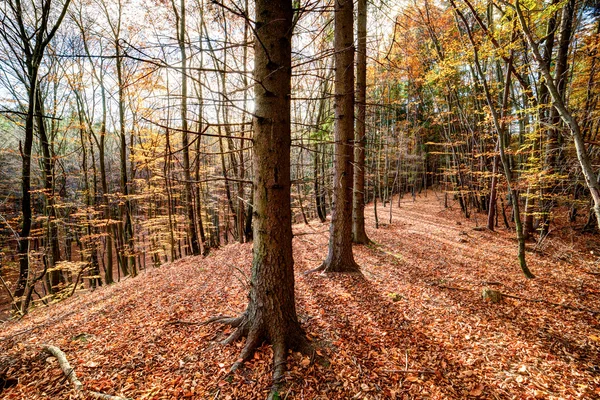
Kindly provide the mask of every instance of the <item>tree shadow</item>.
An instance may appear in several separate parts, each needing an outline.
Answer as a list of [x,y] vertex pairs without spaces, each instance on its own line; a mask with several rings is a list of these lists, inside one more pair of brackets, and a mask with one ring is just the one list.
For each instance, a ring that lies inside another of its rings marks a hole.
[[[354,364],[351,370],[358,375],[354,385],[344,389],[340,394],[350,395],[350,390],[364,390],[374,386],[373,391],[384,398],[390,398],[404,394],[425,397],[436,393],[446,398],[465,398],[479,383],[470,373],[470,369],[449,357],[453,350],[448,348],[446,344],[437,340],[432,333],[421,329],[406,318],[401,310],[388,295],[381,292],[379,288],[364,277],[337,275],[333,277],[311,276],[304,278],[303,284],[309,291],[308,297],[312,297],[322,308],[332,331],[319,333],[330,336],[322,339],[330,343],[333,370],[325,372],[323,383],[335,393],[339,379],[335,369],[337,359],[342,355]],[[507,394],[487,386],[482,394],[489,397],[505,397]],[[320,327],[311,320],[306,323],[307,329],[319,331]],[[307,296],[301,296],[299,303],[301,308]],[[346,373],[353,374],[345,367]]]

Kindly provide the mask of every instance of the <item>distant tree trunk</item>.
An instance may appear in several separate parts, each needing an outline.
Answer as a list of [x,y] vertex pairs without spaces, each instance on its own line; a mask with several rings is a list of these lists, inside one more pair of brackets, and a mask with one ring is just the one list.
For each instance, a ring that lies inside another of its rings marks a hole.
[[[82,167],[86,202],[86,206],[91,208],[93,204],[89,182],[88,174],[88,170],[86,138],[86,132],[83,114],[82,104],[78,100],[77,107],[82,157]],[[91,219],[88,215],[85,227],[89,242],[89,248],[86,249],[89,254],[86,261],[88,261],[91,267],[91,274],[93,277],[90,281],[90,287],[93,288],[102,284],[101,279],[99,279],[99,265],[96,257],[96,253],[94,239],[92,239],[93,230],[92,229]],[[79,94],[76,91],[75,95],[79,99]],[[77,285],[75,285],[73,290],[75,290]],[[86,252],[82,252],[83,256]]]
[[254,199],[254,235],[252,272],[248,308],[239,318],[217,318],[213,320],[230,324],[238,329],[225,341],[229,343],[243,336],[247,337],[245,345],[232,370],[236,369],[252,356],[255,350],[266,340],[273,345],[273,389],[270,397],[279,398],[277,391],[284,375],[288,350],[307,351],[308,345],[298,320],[295,308],[294,275],[292,252],[290,157],[291,137],[290,118],[292,6],[291,1],[256,0],[255,82],[254,155],[255,186]]
[[108,186],[106,170],[106,158],[105,154],[107,111],[107,100],[106,89],[104,83],[104,60],[100,58],[100,68],[96,68],[92,61],[93,59],[89,47],[87,37],[87,32],[82,21],[73,18],[79,29],[81,35],[85,53],[92,65],[92,74],[97,80],[100,87],[101,103],[101,119],[100,123],[99,140],[95,135],[91,125],[91,121],[88,121],[90,132],[94,139],[98,148],[98,159],[100,170],[100,181],[102,190],[103,218],[105,221],[105,241],[106,257],[105,284],[113,284],[113,240],[111,230],[111,224],[107,221],[111,220],[110,204],[108,196]]
[[333,200],[328,256],[318,269],[327,272],[360,272],[359,267],[354,260],[352,250],[352,225],[353,171],[354,153],[353,149],[354,131],[354,65],[353,0],[340,0],[335,2],[334,31],[335,65],[335,84],[334,171]]
[[365,159],[366,113],[366,46],[367,24],[367,0],[358,0],[358,8],[357,31],[358,40],[357,59],[357,104],[356,129],[354,145],[354,172],[353,211],[352,216],[353,220],[352,231],[353,243],[366,244],[370,242],[365,230],[364,214],[365,200]]
[[303,200],[304,182],[302,174],[302,167],[304,164],[303,153],[301,148],[299,156],[299,162],[296,167],[297,186],[298,200],[299,205],[304,224],[309,224],[307,216],[305,211],[304,204]]
[[533,213],[534,215],[535,200],[532,196],[531,191],[531,185],[529,185],[527,189],[525,201],[525,207],[524,212],[525,216],[524,229],[524,233],[523,231],[525,241],[532,238],[535,232]]
[[174,261],[177,257],[176,252],[176,241],[174,232],[176,228],[174,224],[172,212],[173,201],[172,196],[172,192],[170,180],[171,153],[170,136],[170,131],[168,126],[165,131],[165,159],[163,172],[165,183],[165,189],[167,196],[167,208],[170,252],[170,261]]
[[598,175],[594,170],[592,162],[588,153],[580,126],[573,114],[572,110],[568,109],[561,93],[556,85],[548,67],[543,61],[538,45],[533,37],[528,24],[523,14],[519,1],[515,2],[515,10],[523,33],[530,47],[538,69],[541,73],[544,79],[544,83],[549,91],[554,107],[565,124],[569,127],[574,144],[578,160],[588,188],[594,203],[593,210],[596,216],[596,223],[600,228],[600,185],[597,179]]
[[[24,143],[18,143],[22,159],[22,171],[21,182],[22,198],[21,202],[22,218],[21,230],[17,247],[19,266],[19,274],[16,285],[15,292],[16,298],[26,295],[24,299],[19,299],[21,312],[26,313],[31,292],[26,293],[30,271],[29,259],[30,237],[32,224],[31,181],[31,160],[34,132],[36,105],[38,93],[38,80],[39,68],[47,46],[52,39],[65,16],[70,0],[65,1],[60,9],[57,20],[54,24],[50,24],[50,11],[52,7],[51,1],[41,1],[35,8],[35,18],[26,14],[31,9],[23,9],[20,1],[6,0],[7,5],[3,11],[3,18],[10,19],[15,35],[4,30],[0,30],[1,37],[11,46],[19,49],[23,52],[22,69],[22,75],[28,98],[27,111],[25,116]],[[33,20],[34,26],[27,25]]]
[[324,211],[324,205],[325,197],[323,194],[323,189],[321,188],[320,181],[319,171],[320,167],[319,162],[319,144],[315,142],[313,163],[314,167],[314,183],[315,201],[315,205],[317,213],[319,219],[322,223],[326,221],[326,214]]
[[[326,200],[324,184],[322,184],[324,177],[323,171],[325,160],[325,154],[323,146],[319,144],[319,139],[315,140],[313,155],[314,153],[313,165],[315,204],[318,217],[321,222],[326,222],[326,208],[325,204]],[[325,113],[327,102],[326,96],[329,89],[329,85],[327,79],[322,85],[321,97],[320,97],[315,125],[318,133],[317,138],[322,137],[322,125]]]
[[[547,235],[550,223],[550,214],[554,205],[554,201],[549,197],[552,191],[552,187],[541,187],[542,192],[540,230],[540,239]],[[547,129],[546,136],[546,143],[544,151],[545,163],[545,173],[549,175],[555,173],[556,150],[556,133],[554,127]],[[547,66],[551,63],[557,25],[556,13],[553,13],[548,19],[542,57]],[[539,90],[539,102],[542,106],[539,112],[539,120],[545,123],[549,123],[550,119],[549,114],[553,112],[546,107],[549,101],[549,93],[546,85],[541,84]],[[552,5],[556,4],[559,0],[553,0]]]
[[[246,112],[248,91],[244,89],[243,100],[243,112],[240,136],[242,139],[238,142],[240,143],[239,148],[238,177],[239,181],[237,185],[238,189],[237,200],[238,200],[237,209],[237,221],[238,242],[243,243],[247,238],[245,232],[245,225],[246,221],[244,199],[244,182],[246,171],[245,172],[244,147],[244,140],[246,125]],[[248,57],[248,48],[249,26],[250,22],[246,21],[244,25],[243,44],[244,42],[242,64],[243,62],[243,70],[246,72]],[[248,87],[248,77],[247,73],[243,73],[242,78],[244,87]],[[247,14],[249,9],[248,4],[248,0],[244,0],[244,9]]]
[[118,38],[115,42],[116,63],[118,92],[119,128],[120,146],[120,175],[121,191],[124,198],[121,208],[121,219],[124,223],[123,230],[122,250],[121,259],[121,267],[124,275],[136,275],[136,271],[134,254],[134,244],[133,229],[131,215],[131,201],[129,197],[129,186],[127,168],[127,145],[125,131],[125,86],[123,78],[123,72],[121,48],[120,40]]
[[[574,0],[569,0],[564,7],[562,11],[559,37],[554,80],[558,93],[561,97],[562,101],[566,103],[566,95],[569,50],[573,31],[573,19],[576,5]],[[556,169],[559,164],[559,156],[560,150],[559,143],[560,115],[556,107],[550,109],[549,123],[553,126],[547,130],[547,139],[545,152],[546,160],[546,174],[551,175],[557,173]],[[550,213],[556,202],[552,197],[554,189],[558,183],[558,179],[552,179],[549,192],[546,196],[545,203],[543,209],[541,229],[541,236],[545,236],[548,232],[550,217]],[[546,60],[546,55],[552,53],[545,50],[543,56]],[[547,58],[547,66],[549,66],[551,58]],[[548,98],[548,91],[544,85],[546,96]]]
[[[23,218],[19,238],[18,246],[19,268],[19,274],[14,295],[15,298],[19,298],[24,295],[29,275],[29,252],[30,236],[32,224],[31,195],[31,159],[34,131],[34,119],[38,65],[29,67],[30,84],[28,100],[29,101],[27,114],[25,120],[25,137],[24,146],[20,148],[22,160],[22,179],[21,183],[22,195],[21,205]],[[22,311],[27,311],[23,306],[24,301],[20,303]]]
[[106,170],[105,144],[106,134],[107,106],[106,91],[104,86],[103,77],[103,72],[100,71],[101,100],[102,102],[102,116],[100,128],[99,153],[100,177],[104,204],[103,217],[106,221],[106,229],[105,244],[107,256],[107,262],[105,274],[105,280],[106,284],[110,284],[114,282],[113,273],[113,239],[111,235],[111,230],[109,221],[111,217],[110,208],[110,204],[108,196],[108,186]]
[[[492,172],[492,176],[490,188],[490,193],[488,209],[488,213],[487,226],[489,230],[494,231],[494,226],[497,215],[496,216],[497,192],[497,177],[498,173],[499,161],[499,157],[496,153],[493,158]],[[496,151],[498,150],[498,146],[496,146]]]
[[50,287],[49,288],[50,293],[54,293],[54,288],[58,286],[61,280],[61,272],[58,270],[53,270],[54,265],[61,260],[58,237],[58,230],[56,218],[56,214],[54,194],[53,167],[53,156],[51,150],[45,123],[43,118],[44,114],[43,99],[41,94],[40,83],[38,83],[36,94],[36,103],[37,124],[43,158],[42,164],[43,166],[44,196],[46,200],[45,209],[48,220],[48,242],[49,250],[47,260],[47,266],[50,271],[49,276]]
[[[198,101],[199,105],[198,128],[198,137],[196,143],[195,178],[198,183],[196,185],[196,213],[201,249],[203,255],[208,255],[210,248],[206,240],[206,235],[202,215],[202,200],[203,200],[201,184],[199,183],[201,175],[200,176],[201,168],[200,151],[202,142],[203,122],[203,116],[204,108],[202,90],[202,85],[199,85],[199,90]],[[203,58],[201,55],[200,65],[203,65]]]
[[253,231],[252,227],[253,215],[253,206],[252,204],[254,196],[254,185],[252,185],[250,193],[250,197],[248,197],[252,200],[248,203],[246,214],[245,232],[246,240],[247,242],[253,240]]
[[503,90],[502,102],[499,113],[494,102],[485,76],[482,70],[478,54],[478,47],[473,38],[472,32],[466,19],[452,0],[451,1],[456,13],[462,20],[467,30],[468,38],[472,45],[473,49],[475,67],[484,88],[485,96],[492,118],[492,122],[497,135],[497,144],[507,183],[508,191],[511,197],[512,202],[516,233],[518,244],[518,258],[521,269],[524,275],[528,278],[533,278],[535,277],[528,268],[525,257],[525,239],[520,215],[519,204],[520,204],[519,193],[515,186],[513,181],[509,158],[505,151],[507,144],[508,136],[506,130],[506,122],[504,116],[508,106],[511,81],[511,76],[510,72],[513,66],[514,54],[512,50],[506,64],[505,80]]
[[186,13],[185,0],[180,0],[179,12],[173,0],[173,9],[176,17],[177,27],[177,37],[181,58],[181,88],[180,111],[181,122],[182,144],[185,196],[185,207],[187,214],[187,229],[190,240],[191,254],[196,255],[200,254],[200,247],[197,233],[193,202],[193,190],[191,181],[190,162],[190,145],[188,137],[188,127],[187,114],[188,110],[187,101],[188,94],[187,83],[187,55],[185,39],[186,27]]

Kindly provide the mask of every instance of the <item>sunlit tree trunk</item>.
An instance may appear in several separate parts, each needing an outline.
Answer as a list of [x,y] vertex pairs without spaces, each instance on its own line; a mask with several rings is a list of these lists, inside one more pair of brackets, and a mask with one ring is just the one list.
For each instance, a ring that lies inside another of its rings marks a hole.
[[333,201],[328,256],[318,269],[327,272],[359,272],[359,268],[354,259],[352,249],[352,223],[353,171],[354,153],[353,149],[354,133],[354,48],[353,25],[353,0],[341,0],[335,2],[335,20],[334,37],[335,59],[335,83],[334,172]]
[[237,369],[254,354],[255,349],[267,340],[273,347],[273,388],[270,398],[279,398],[277,391],[284,375],[288,350],[307,351],[308,346],[296,314],[294,288],[294,273],[292,253],[290,157],[291,140],[290,117],[292,9],[291,0],[256,0],[255,81],[254,154],[255,189],[254,196],[254,235],[252,273],[247,310],[238,318],[216,318],[215,320],[230,324],[238,328],[225,342],[231,342],[245,335],[245,345],[237,361],[231,369]]

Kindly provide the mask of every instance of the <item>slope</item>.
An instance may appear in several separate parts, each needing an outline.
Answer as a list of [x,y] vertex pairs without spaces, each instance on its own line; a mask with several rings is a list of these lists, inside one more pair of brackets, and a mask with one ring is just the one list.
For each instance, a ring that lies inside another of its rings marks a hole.
[[[598,313],[600,294],[600,276],[594,274],[600,243],[596,237],[581,235],[567,228],[560,229],[537,250],[528,252],[528,261],[538,279],[527,280],[519,274],[512,231],[491,232],[474,230],[475,221],[465,220],[456,208],[445,209],[435,193],[429,192],[415,200],[403,199],[399,208],[394,205],[389,225],[389,207],[379,206],[380,220],[387,222],[374,230],[372,205],[367,210],[367,230],[376,245],[355,247],[355,255],[365,277],[336,275],[302,274],[321,263],[327,252],[327,224],[295,225],[294,248],[298,310],[303,326],[324,362],[291,353],[288,364],[287,389],[281,396],[288,399],[499,398],[594,398],[600,396],[600,323]],[[232,244],[205,257],[191,257],[150,270],[133,279],[76,296],[52,307],[35,309],[25,320],[0,325],[0,372],[19,379],[19,384],[0,393],[5,399],[56,399],[76,396],[54,359],[41,351],[41,344],[48,343],[63,349],[86,389],[140,399],[204,398],[219,399],[245,399],[264,398],[270,386],[270,349],[266,346],[230,380],[225,377],[243,343],[223,347],[217,342],[229,333],[220,326],[198,324],[218,314],[237,315],[245,306],[252,244]],[[507,298],[495,305],[481,300],[481,291],[485,286],[523,299]]]

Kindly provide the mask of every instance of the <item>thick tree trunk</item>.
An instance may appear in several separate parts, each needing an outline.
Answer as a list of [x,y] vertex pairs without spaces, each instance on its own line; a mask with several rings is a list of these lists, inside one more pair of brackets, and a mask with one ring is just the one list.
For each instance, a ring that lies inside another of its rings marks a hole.
[[356,126],[354,154],[355,162],[354,166],[353,217],[352,234],[354,243],[365,244],[370,242],[365,230],[364,214],[365,200],[365,159],[366,111],[366,66],[367,4],[366,0],[358,0],[358,8],[357,31],[358,38],[357,61],[357,107]]
[[292,251],[290,157],[291,137],[290,120],[292,7],[291,0],[256,0],[255,81],[254,154],[255,186],[253,208],[254,222],[253,264],[248,307],[239,318],[217,318],[213,320],[230,324],[238,329],[224,342],[229,343],[246,335],[245,345],[238,360],[231,369],[234,370],[251,357],[255,350],[265,340],[273,345],[274,364],[272,398],[276,393],[282,379],[289,349],[305,351],[309,348],[298,320],[295,307],[294,274]]
[[335,2],[335,31],[334,36],[335,58],[335,83],[334,174],[333,201],[328,256],[319,269],[325,272],[359,272],[359,268],[354,260],[352,250],[352,224],[353,170],[354,154],[353,150],[354,128],[354,67],[353,0],[340,0]]

